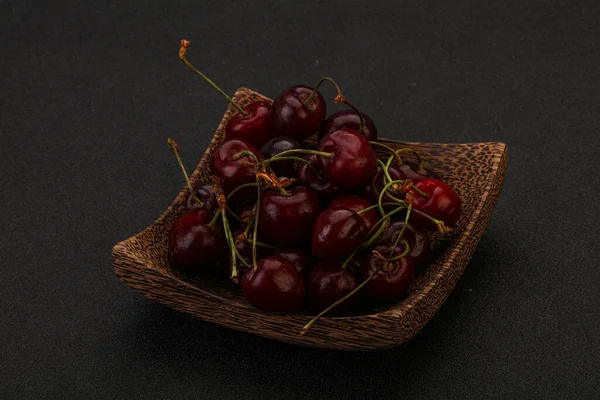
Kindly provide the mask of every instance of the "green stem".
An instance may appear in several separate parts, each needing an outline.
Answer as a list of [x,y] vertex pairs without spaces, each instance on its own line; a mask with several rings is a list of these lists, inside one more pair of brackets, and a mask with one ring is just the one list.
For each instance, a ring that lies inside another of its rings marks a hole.
[[179,148],[176,142],[169,138],[167,143],[172,150],[182,171],[185,178],[186,183],[192,196],[194,200],[200,207],[204,207],[204,203],[195,195],[193,187],[183,163],[179,153]]
[[446,234],[446,228],[444,222],[433,217],[423,212],[416,209],[412,210],[422,216],[428,219],[436,225],[440,233],[444,234],[445,232]]
[[265,166],[270,164],[271,162],[276,161],[282,161],[287,160],[301,162],[306,163],[315,173],[319,173],[318,172],[312,165],[309,161],[303,158],[294,156],[286,156],[282,157],[279,157],[274,160],[271,158],[264,161]]
[[240,159],[243,155],[247,155],[253,158],[256,163],[260,162],[259,161],[257,156],[256,155],[256,154],[249,150],[241,150],[241,151],[235,154],[233,158],[235,160],[236,160]]
[[267,161],[271,162],[276,161],[284,157],[288,156],[292,154],[312,154],[331,158],[335,154],[331,153],[323,152],[315,150],[305,149],[292,149],[280,153],[276,155],[268,160]]
[[359,212],[355,212],[359,215],[361,215],[369,211],[378,207],[378,204],[374,204],[376,205],[373,205],[358,211]]
[[363,134],[364,126],[364,120],[362,114],[355,106],[350,103],[344,98],[344,99],[343,103],[355,111],[359,118],[360,123],[359,128],[359,133]]
[[227,199],[228,200],[230,200],[233,195],[239,191],[245,188],[257,186],[259,186],[259,184],[257,183],[246,183],[248,184],[244,184],[237,187],[228,194]]
[[189,45],[189,41],[185,47],[182,40],[182,45],[180,49],[180,58],[183,63],[191,70],[202,78],[212,87],[220,93],[243,117],[247,117],[248,113],[241,108],[241,106],[234,102],[230,96],[228,95],[217,85],[209,78],[193,66],[185,57],[185,49]]
[[237,260],[237,250],[233,236],[228,223],[225,210],[221,210],[221,213],[224,230],[225,236],[227,241],[230,248],[232,260],[232,271],[230,279],[235,283],[239,282],[238,281]]
[[273,250],[277,250],[278,248],[274,246],[268,244],[255,240],[249,238],[249,239],[246,240],[250,243],[258,245],[256,246],[267,248]]
[[[259,177],[256,178],[257,184],[257,197],[254,224],[253,239],[257,238],[259,218],[259,212],[258,212],[260,205],[261,194],[261,190],[259,182]],[[256,240],[254,240],[252,244],[252,249],[253,267],[256,272],[258,266],[257,259]]]
[[375,141],[370,141],[368,142],[372,145],[376,145],[385,148],[398,158],[399,162],[399,164],[402,164],[402,162],[401,158],[397,155],[395,150],[389,146],[382,143],[383,142]]
[[324,77],[319,80],[317,84],[309,96],[303,103],[307,108],[309,106],[308,105],[318,90],[318,89],[323,82],[328,81],[333,84],[338,92],[338,95],[343,95],[339,86],[332,78],[328,77]]
[[209,224],[209,226],[212,230],[213,229],[215,224],[219,217],[221,213],[221,209],[218,209],[213,218]]

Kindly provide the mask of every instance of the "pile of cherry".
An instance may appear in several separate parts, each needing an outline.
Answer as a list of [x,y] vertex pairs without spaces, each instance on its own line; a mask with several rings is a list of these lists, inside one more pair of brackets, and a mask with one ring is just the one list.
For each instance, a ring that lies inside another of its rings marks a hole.
[[[225,126],[225,140],[214,148],[211,161],[212,173],[211,180],[192,187],[180,158],[177,144],[169,139],[190,189],[185,202],[186,212],[172,224],[168,246],[168,259],[172,268],[195,274],[218,274],[239,285],[244,296],[253,305],[262,310],[276,312],[292,312],[305,308],[318,315],[303,328],[302,334],[323,314],[336,315],[351,312],[358,304],[389,303],[403,298],[416,274],[432,260],[432,250],[426,231],[434,229],[444,232],[459,219],[461,211],[460,199],[454,190],[431,171],[425,169],[420,156],[410,149],[394,150],[378,140],[374,121],[349,103],[333,80],[324,77],[315,88],[294,85],[280,93],[273,103],[258,101],[241,107],[188,62],[185,55],[189,42],[183,40],[179,56],[185,64],[223,94],[233,106],[235,111]],[[326,103],[318,88],[325,81],[333,82],[338,92],[335,102],[349,106],[326,117]],[[316,134],[319,140],[316,148],[306,140]],[[374,146],[387,155],[378,160]],[[417,162],[405,162],[407,156]]]

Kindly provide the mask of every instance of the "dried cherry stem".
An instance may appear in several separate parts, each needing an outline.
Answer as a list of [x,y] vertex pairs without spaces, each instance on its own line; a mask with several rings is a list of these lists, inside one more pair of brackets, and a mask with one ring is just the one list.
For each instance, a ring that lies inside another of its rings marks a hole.
[[353,290],[349,293],[325,309],[318,314],[305,325],[304,326],[299,333],[299,336],[306,334],[310,327],[322,317],[334,308],[348,299],[357,293],[361,289],[368,284],[380,270],[382,268],[379,267],[364,281]]
[[337,83],[330,77],[324,77],[319,80],[317,84],[307,99],[303,102],[307,108],[309,104],[312,99],[318,90],[318,89],[323,82],[328,81],[334,85],[338,93],[338,97],[343,98],[344,98],[341,89]]
[[331,158],[335,155],[332,153],[323,152],[315,150],[305,149],[292,149],[290,150],[286,150],[265,161],[270,161],[268,162],[276,161],[282,159],[282,157],[286,157],[295,154],[311,154],[319,156],[327,157]]
[[240,105],[234,102],[230,96],[228,95],[217,85],[209,78],[197,69],[187,60],[185,56],[190,43],[188,40],[182,39],[180,43],[179,56],[182,62],[191,70],[202,78],[212,87],[220,93],[243,117],[247,117],[248,113],[242,109]]
[[180,151],[177,142],[168,137],[168,145],[172,150],[182,171],[185,178],[186,183],[194,200],[200,207],[204,207],[204,203],[195,195],[193,187],[186,170],[181,159],[179,151]]
[[[256,177],[257,187],[257,192],[256,211],[254,219],[254,225],[253,238],[257,238],[258,230],[259,216],[259,212],[258,212],[260,205],[261,194],[261,190],[258,176]],[[257,244],[255,239],[252,244],[252,258],[254,271],[256,271],[258,267],[257,258],[257,252],[256,248]]]

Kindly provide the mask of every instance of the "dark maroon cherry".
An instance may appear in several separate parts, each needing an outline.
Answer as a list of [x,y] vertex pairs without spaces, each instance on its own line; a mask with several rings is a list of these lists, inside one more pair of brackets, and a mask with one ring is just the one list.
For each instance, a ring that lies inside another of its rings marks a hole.
[[[354,274],[347,269],[341,269],[341,262],[331,261],[321,261],[314,265],[310,272],[305,286],[306,294],[306,304],[308,309],[315,313],[319,313],[339,300],[348,294],[357,287],[358,283]],[[342,303],[338,305],[329,312],[330,315],[335,315],[348,311],[352,306],[355,300],[355,296],[351,296]]]
[[[410,250],[408,254],[413,260],[416,266],[424,266],[432,259],[432,249],[428,238],[426,234],[411,223],[409,223],[404,231],[402,239],[406,240],[409,246]],[[397,220],[392,222],[382,235],[378,241],[382,244],[388,246],[393,246],[396,240],[397,236],[402,230],[405,224],[404,221]],[[398,247],[400,251],[404,250],[400,241]]]
[[377,172],[378,163],[375,153],[365,137],[356,131],[348,129],[333,132],[325,136],[319,143],[318,150],[322,152],[333,153],[332,157],[319,156],[318,159],[324,175],[328,181],[337,186],[349,189],[357,188],[367,183],[372,180]]
[[321,210],[318,196],[314,190],[306,186],[297,186],[291,189],[287,190],[287,194],[283,194],[278,191],[270,191],[263,193],[260,200],[258,226],[259,232],[266,242],[278,246],[290,246],[303,245],[309,241],[313,224]]
[[298,85],[289,88],[280,93],[274,101],[271,112],[271,126],[276,135],[291,137],[299,141],[303,141],[316,133],[320,125],[325,118],[326,114],[326,104],[324,99],[321,94],[317,91],[308,104],[305,104],[314,89],[307,86]]
[[318,156],[311,154],[303,156],[305,160],[309,161],[310,167],[307,163],[298,162],[296,165],[298,180],[302,183],[309,185],[312,188],[321,196],[327,198],[333,197],[341,193],[342,189],[332,184],[320,173],[314,171],[320,171],[320,165],[318,161]]
[[335,207],[333,208],[328,208],[318,216],[314,224],[312,234],[312,250],[315,255],[322,259],[329,259],[340,260],[349,256],[362,242],[367,232],[366,226],[363,218],[350,209],[343,207]]
[[243,294],[250,303],[261,310],[275,312],[292,312],[299,309],[304,299],[304,285],[299,273],[290,262],[280,257],[269,256],[258,261],[257,269],[252,268],[245,273],[241,283],[241,289]]
[[[252,165],[245,165],[245,163],[255,164],[263,159],[262,154],[255,148],[247,142],[241,139],[227,139],[215,148],[212,159],[212,171],[220,180],[226,196],[237,187],[244,184],[256,182],[256,172]],[[232,196],[234,201],[242,201],[252,199],[256,197],[257,191],[256,187],[249,187],[241,190]],[[257,159],[247,154],[237,155],[244,150],[249,151],[256,155]]]
[[[285,151],[296,149],[301,149],[302,145],[296,140],[289,137],[279,136],[271,139],[263,145],[260,150],[266,159],[272,158],[276,155]],[[274,170],[276,176],[292,178],[295,177],[296,173],[295,161],[291,160],[282,160],[280,161],[274,161],[268,165]]]
[[[248,264],[252,265],[253,260],[252,253],[252,243],[246,240],[235,244],[239,253],[236,257],[236,265],[239,279],[243,276],[248,269],[239,259],[240,254]],[[225,252],[224,262],[223,264],[226,278],[231,278],[233,263],[230,249],[226,249]],[[257,245],[257,258],[263,258],[267,253],[265,248]],[[233,236],[234,240],[244,231],[241,227],[233,231]]]
[[248,104],[242,108],[246,115],[241,114],[237,112],[229,119],[225,127],[225,132],[226,138],[238,138],[246,141],[257,148],[261,147],[271,138],[270,129],[270,120],[271,104],[264,101],[259,101]]
[[[397,260],[386,262],[393,250],[388,247],[377,247],[364,256],[361,268],[361,275],[363,280],[368,279],[371,275],[375,274],[373,278],[368,282],[364,288],[370,296],[372,298],[380,302],[389,302],[396,301],[404,296],[414,278],[414,265],[411,257],[403,257]],[[395,250],[394,256],[402,254]]]
[[[321,125],[319,132],[319,140],[323,138],[326,134],[339,130],[347,128],[358,131],[360,127],[360,119],[356,111],[349,109],[340,110],[333,113],[326,118]],[[363,127],[362,134],[370,141],[376,141],[378,136],[377,133],[377,129],[372,119],[367,114],[360,112],[363,120]]]
[[[380,194],[383,189],[384,185],[384,173],[381,167],[378,167],[377,172],[373,180],[363,187],[362,194],[366,198],[375,204],[378,203]],[[399,167],[395,166],[390,166],[388,171],[390,176],[394,180],[403,180],[407,179],[405,174]],[[391,202],[392,200],[385,196],[382,202]],[[403,199],[404,195],[400,195],[396,193],[394,197]]]
[[298,249],[286,248],[288,249],[280,249],[270,255],[283,258],[291,263],[296,269],[304,280],[307,276],[311,266],[310,261],[308,257],[302,250]]
[[421,173],[417,171],[419,171],[419,165],[415,163],[411,162],[403,162],[403,164],[397,167],[403,172],[407,179],[409,179],[415,183],[422,181],[428,178],[433,178],[442,181],[438,174],[430,170],[426,169]]
[[[373,205],[369,200],[357,195],[346,194],[338,196],[331,201],[328,206],[329,208],[338,207],[344,207],[356,212],[358,212]],[[380,217],[377,210],[373,209],[361,214],[366,226],[367,232],[377,223]]]
[[172,267],[188,271],[197,271],[209,268],[220,258],[223,253],[225,246],[224,238],[222,233],[218,228],[214,229],[208,226],[214,215],[204,209],[188,211],[184,214],[173,223],[170,230],[168,246],[168,257],[169,263]]
[[200,209],[200,208],[204,209],[208,211],[214,215],[219,208],[216,198],[214,194],[212,184],[210,183],[202,183],[194,187],[194,193],[197,198],[204,204],[201,208],[193,197],[191,192],[188,192],[185,201],[185,208],[187,211]]
[[[424,199],[418,192],[414,192],[412,204],[414,209],[418,210],[436,219],[443,221],[446,226],[452,226],[457,222],[461,214],[461,202],[459,197],[452,187],[436,179],[428,178],[415,184],[415,187],[425,193],[428,197]],[[416,213],[411,213],[410,219],[420,226],[427,228],[435,228],[435,225],[427,218]]]

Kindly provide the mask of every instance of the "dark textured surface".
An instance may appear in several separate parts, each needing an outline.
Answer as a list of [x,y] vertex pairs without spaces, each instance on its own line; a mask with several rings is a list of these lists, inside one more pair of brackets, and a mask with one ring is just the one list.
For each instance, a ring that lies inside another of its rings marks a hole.
[[[406,3],[333,2],[319,8],[306,3],[165,2],[161,5],[90,2],[63,2],[55,4],[4,1],[0,3],[0,150],[2,231],[0,261],[0,390],[3,398],[364,398],[597,398],[600,394],[600,320],[597,293],[600,284],[596,158],[600,121],[599,16],[597,2],[514,2],[470,6],[468,2],[431,1]],[[177,61],[176,51],[182,35],[193,41],[188,57],[230,92],[243,85],[272,96],[291,83],[311,83],[325,73],[336,77],[350,97],[374,119],[382,137],[424,142],[505,141],[510,149],[510,166],[497,208],[467,271],[437,316],[408,345],[392,351],[361,354],[327,352],[290,346],[219,328],[155,304],[120,283],[110,265],[110,246],[142,229],[166,208],[183,184],[165,141],[169,135],[179,141],[187,167],[194,167],[226,105]]]

